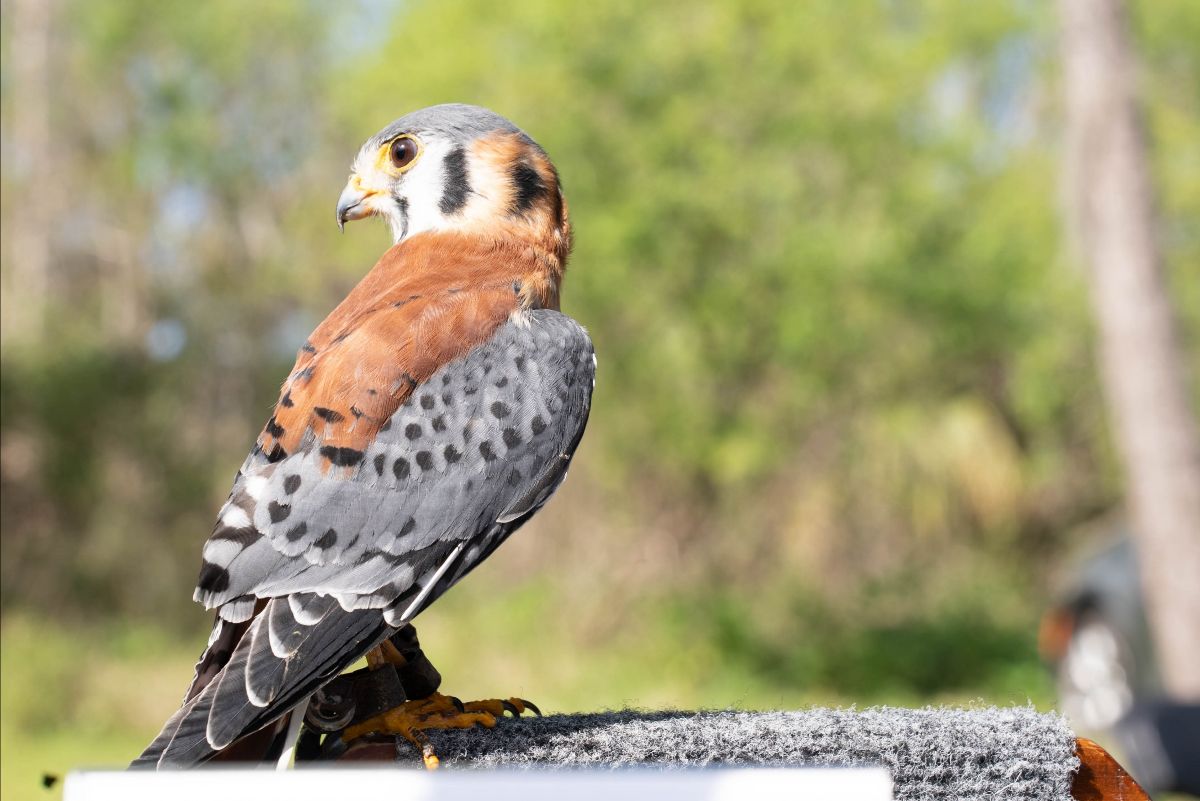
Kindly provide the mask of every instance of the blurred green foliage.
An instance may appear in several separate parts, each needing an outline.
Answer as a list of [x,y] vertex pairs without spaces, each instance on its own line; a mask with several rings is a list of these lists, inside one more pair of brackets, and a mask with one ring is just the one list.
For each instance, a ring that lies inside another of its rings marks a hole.
[[[694,3],[416,2],[179,4],[16,0],[3,6],[3,416],[4,755],[48,720],[77,728],[70,760],[115,758],[84,744],[113,710],[99,701],[86,721],[58,705],[32,706],[19,689],[59,675],[55,660],[35,656],[38,631],[59,655],[78,637],[116,677],[156,662],[111,648],[113,626],[163,644],[141,654],[185,665],[207,622],[189,600],[201,543],[246,448],[265,419],[296,346],[389,243],[382,227],[336,232],[331,210],[358,144],[397,115],[434,102],[479,102],[511,117],[547,148],[562,173],[578,236],[563,307],[591,329],[601,361],[591,426],[562,499],[425,618],[421,636],[459,694],[519,691],[553,706],[774,704],[963,698],[1050,702],[1032,642],[1035,620],[1073,527],[1117,503],[1117,482],[1094,375],[1088,303],[1057,208],[1059,109],[1054,20],[1046,4],[1001,0],[963,4],[946,0]],[[1133,3],[1169,268],[1191,353],[1200,352],[1200,6],[1187,0]],[[188,678],[180,666],[148,713],[126,721],[122,743],[149,738]],[[41,58],[26,43],[41,34],[50,45]]]

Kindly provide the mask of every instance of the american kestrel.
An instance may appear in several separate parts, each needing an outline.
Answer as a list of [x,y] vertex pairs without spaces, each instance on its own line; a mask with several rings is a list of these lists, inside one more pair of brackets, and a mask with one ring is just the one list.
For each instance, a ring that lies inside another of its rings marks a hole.
[[[396,243],[303,344],[272,415],[235,479],[233,489],[205,546],[195,599],[216,612],[216,622],[183,704],[133,765],[178,768],[203,763],[247,734],[265,729],[293,731],[311,695],[364,655],[374,667],[397,655],[388,639],[477,565],[543,506],[563,480],[588,418],[596,362],[586,330],[559,311],[559,293],[572,239],[567,209],[555,168],[542,148],[510,121],[484,108],[441,104],[395,120],[361,146],[337,206],[337,224],[374,215],[388,222]],[[346,736],[404,727],[402,712],[368,720]],[[474,712],[476,722],[496,706],[440,707],[443,719]]]

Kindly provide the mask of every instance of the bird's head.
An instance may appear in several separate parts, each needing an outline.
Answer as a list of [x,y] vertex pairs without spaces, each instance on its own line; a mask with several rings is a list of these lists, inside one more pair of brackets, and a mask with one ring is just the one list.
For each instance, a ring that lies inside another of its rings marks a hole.
[[565,256],[570,243],[567,211],[556,171],[544,150],[506,118],[481,107],[448,103],[423,109],[399,118],[366,141],[355,158],[348,183],[339,197],[336,212],[338,224],[377,215],[387,222],[397,243],[422,232],[461,231],[483,236],[526,235],[546,240],[545,244]]

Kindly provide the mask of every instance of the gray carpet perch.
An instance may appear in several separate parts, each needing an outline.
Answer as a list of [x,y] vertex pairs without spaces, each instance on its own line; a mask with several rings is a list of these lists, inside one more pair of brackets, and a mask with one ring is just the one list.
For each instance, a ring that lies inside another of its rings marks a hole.
[[[860,711],[821,709],[793,712],[610,712],[501,720],[494,729],[428,731],[429,736],[445,768],[616,767],[642,765],[685,767],[727,765],[884,765],[893,775],[896,799],[1072,799],[1072,775],[1078,766],[1075,736],[1060,715],[1040,713],[1028,707],[969,709],[907,709],[880,707]],[[416,751],[399,748],[403,758]]]

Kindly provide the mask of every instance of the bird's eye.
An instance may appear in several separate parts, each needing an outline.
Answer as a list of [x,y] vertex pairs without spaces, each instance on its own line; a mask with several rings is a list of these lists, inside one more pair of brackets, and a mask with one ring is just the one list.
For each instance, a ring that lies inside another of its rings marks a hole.
[[403,168],[410,164],[416,157],[418,153],[418,146],[415,140],[407,137],[402,137],[392,141],[389,152],[392,164],[397,168]]

